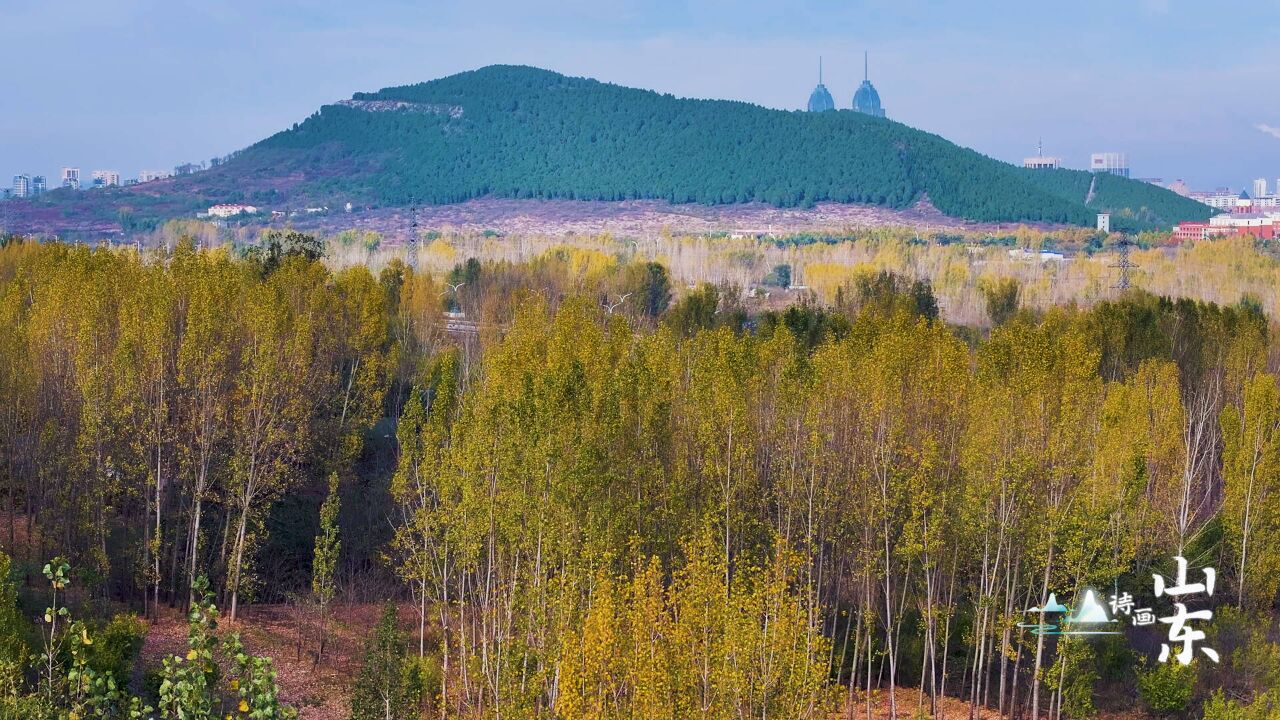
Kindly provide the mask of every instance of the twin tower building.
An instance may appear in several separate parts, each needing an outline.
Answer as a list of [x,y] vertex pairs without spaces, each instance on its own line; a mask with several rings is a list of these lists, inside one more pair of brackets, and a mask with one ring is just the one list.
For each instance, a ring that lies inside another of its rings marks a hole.
[[[864,79],[854,95],[852,102],[852,110],[878,117],[885,117],[885,111],[882,107],[878,92],[869,80],[867,56],[864,52]],[[808,103],[808,112],[818,112],[832,110],[836,107],[832,96],[822,81],[822,61],[819,57],[819,83],[811,94]]]

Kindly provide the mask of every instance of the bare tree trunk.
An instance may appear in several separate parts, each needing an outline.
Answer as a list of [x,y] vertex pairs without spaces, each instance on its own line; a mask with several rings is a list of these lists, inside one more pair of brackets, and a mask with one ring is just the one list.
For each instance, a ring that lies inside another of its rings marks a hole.
[[233,556],[233,561],[231,585],[230,619],[233,623],[237,620],[238,603],[238,596],[240,585],[241,573],[249,509],[249,501],[246,501],[241,510]]
[[[1037,633],[1037,640],[1032,683],[1032,720],[1039,720],[1040,678],[1043,660],[1044,642],[1045,636],[1041,633]],[[1044,608],[1048,598],[1048,591],[1054,552],[1054,534],[1051,530],[1049,537],[1048,552],[1043,579],[1040,603],[1041,611],[1039,615],[1038,624],[1044,624],[1045,615]]]

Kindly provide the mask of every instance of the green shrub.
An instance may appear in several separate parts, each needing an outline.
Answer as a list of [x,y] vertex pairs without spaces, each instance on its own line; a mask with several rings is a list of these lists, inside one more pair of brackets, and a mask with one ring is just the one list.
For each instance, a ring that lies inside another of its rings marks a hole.
[[1151,670],[1138,672],[1138,684],[1139,694],[1144,704],[1154,713],[1163,715],[1187,709],[1192,696],[1196,676],[1195,665],[1184,666],[1176,662],[1161,663]]
[[142,689],[144,697],[154,700],[159,698],[161,686],[164,680],[164,676],[161,668],[157,667],[153,667],[145,670],[142,676]]
[[790,286],[792,282],[792,269],[790,265],[786,264],[774,265],[770,272],[762,279],[761,284],[771,286],[786,288]]
[[1058,660],[1051,669],[1048,679],[1049,686],[1061,691],[1062,713],[1073,720],[1083,720],[1096,716],[1097,712],[1093,700],[1093,685],[1098,676],[1095,667],[1096,663],[1094,649],[1087,641],[1071,637],[1065,637],[1060,642],[1058,648]]
[[1221,689],[1215,691],[1203,706],[1203,720],[1274,720],[1280,716],[1280,688],[1258,694],[1252,701],[1246,702],[1228,698]]
[[353,685],[351,697],[351,720],[408,720],[419,717],[420,697],[415,695],[421,678],[414,677],[417,673],[409,669],[404,635],[398,628],[395,604],[388,603],[374,632],[366,642],[365,662]]
[[1100,678],[1108,682],[1132,681],[1137,656],[1122,635],[1104,635],[1097,638],[1093,643],[1094,652],[1097,658],[1096,667]]
[[1221,689],[1214,691],[1210,698],[1205,701],[1203,708],[1203,720],[1245,720],[1246,714],[1235,700],[1227,699]]
[[127,683],[132,674],[133,667],[142,649],[149,627],[146,621],[133,614],[118,614],[109,621],[93,629],[91,633],[94,639],[94,644],[89,646],[88,665],[99,673],[111,673],[118,682]]
[[30,649],[26,639],[30,632],[29,624],[23,617],[17,605],[17,594],[15,586],[10,580],[11,562],[7,555],[0,553],[0,695],[10,695],[16,693],[22,681],[22,669],[27,660]]
[[433,706],[439,701],[442,688],[442,665],[441,658],[433,653],[422,657],[411,657],[406,660],[403,670],[406,695],[411,698],[416,698],[421,702],[430,702]]

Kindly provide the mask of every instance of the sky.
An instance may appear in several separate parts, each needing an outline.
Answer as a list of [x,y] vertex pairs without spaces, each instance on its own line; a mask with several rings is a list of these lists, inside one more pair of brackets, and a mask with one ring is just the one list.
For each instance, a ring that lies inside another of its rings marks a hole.
[[1073,0],[1069,2],[926,2],[914,0],[777,1],[745,0],[515,0],[205,1],[171,0],[0,0],[0,169],[0,185],[19,172],[46,175],[53,186],[63,165],[118,170],[126,179],[146,170],[225,155],[300,121],[326,103],[384,87],[419,82],[491,64],[522,64],[685,96],[741,100],[781,109],[801,109],[816,81],[818,57],[823,56],[825,81],[839,107],[847,107],[863,74],[863,50],[870,52],[870,73],[890,117],[1011,163],[1035,154],[1038,141],[1068,167],[1085,168],[1090,152],[1126,152],[1134,177],[1183,178],[1196,189],[1241,188],[1258,176],[1276,184],[1280,171],[1280,0]]

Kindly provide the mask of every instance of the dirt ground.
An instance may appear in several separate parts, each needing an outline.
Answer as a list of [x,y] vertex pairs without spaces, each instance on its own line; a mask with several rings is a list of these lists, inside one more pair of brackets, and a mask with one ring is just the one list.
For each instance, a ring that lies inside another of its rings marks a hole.
[[[360,670],[365,639],[380,617],[382,606],[377,604],[354,604],[335,607],[331,621],[332,637],[324,659],[318,666],[314,662],[314,626],[303,623],[305,636],[300,643],[298,619],[293,608],[281,605],[258,605],[248,607],[237,623],[220,622],[220,630],[239,631],[249,652],[274,657],[283,700],[297,708],[303,720],[347,720],[349,711],[347,700],[351,683]],[[142,667],[156,667],[168,655],[185,653],[187,624],[177,611],[168,611],[152,623],[142,654]],[[968,703],[958,698],[944,697],[939,704],[938,720],[1000,720],[1001,716],[993,710],[981,708],[972,714]],[[929,699],[914,688],[898,688],[895,694],[899,720],[929,716]],[[867,707],[864,697],[856,693],[851,703],[844,697],[841,710],[831,720],[868,720]],[[887,690],[872,691],[870,720],[890,720],[890,710]],[[1100,713],[1098,720],[1147,720],[1141,712],[1133,711],[1120,713]],[[411,607],[401,606],[400,613],[402,628],[412,627],[416,615]]]
[[[281,605],[257,605],[246,608],[236,623],[220,620],[218,630],[239,632],[248,652],[273,657],[283,700],[298,709],[303,720],[346,720],[349,712],[347,698],[351,682],[360,670],[365,639],[380,617],[383,606],[375,604],[347,605],[336,607],[330,622],[331,636],[321,663],[315,664],[314,618],[303,617],[300,634],[298,615],[292,607]],[[164,657],[187,652],[187,621],[177,610],[165,612],[152,623],[142,651],[141,667],[158,667]],[[412,610],[401,607],[400,612],[403,627],[411,625]]]
[[[719,231],[748,235],[782,235],[801,232],[840,232],[855,228],[906,226],[925,231],[997,231],[1015,229],[1019,224],[973,223],[945,216],[924,197],[912,207],[900,209],[858,204],[820,203],[811,208],[780,208],[760,203],[712,206],[692,204],[675,205],[654,199],[612,202],[563,200],[523,200],[485,197],[450,205],[421,206],[413,216],[408,208],[388,208],[350,213],[334,212],[285,218],[271,222],[323,234],[353,228],[380,232],[390,243],[410,238],[414,221],[419,229],[465,232],[492,230],[506,235],[523,236],[595,235],[607,232],[620,237],[652,237],[664,232],[695,235]],[[1048,228],[1053,226],[1031,223],[1027,225]]]

